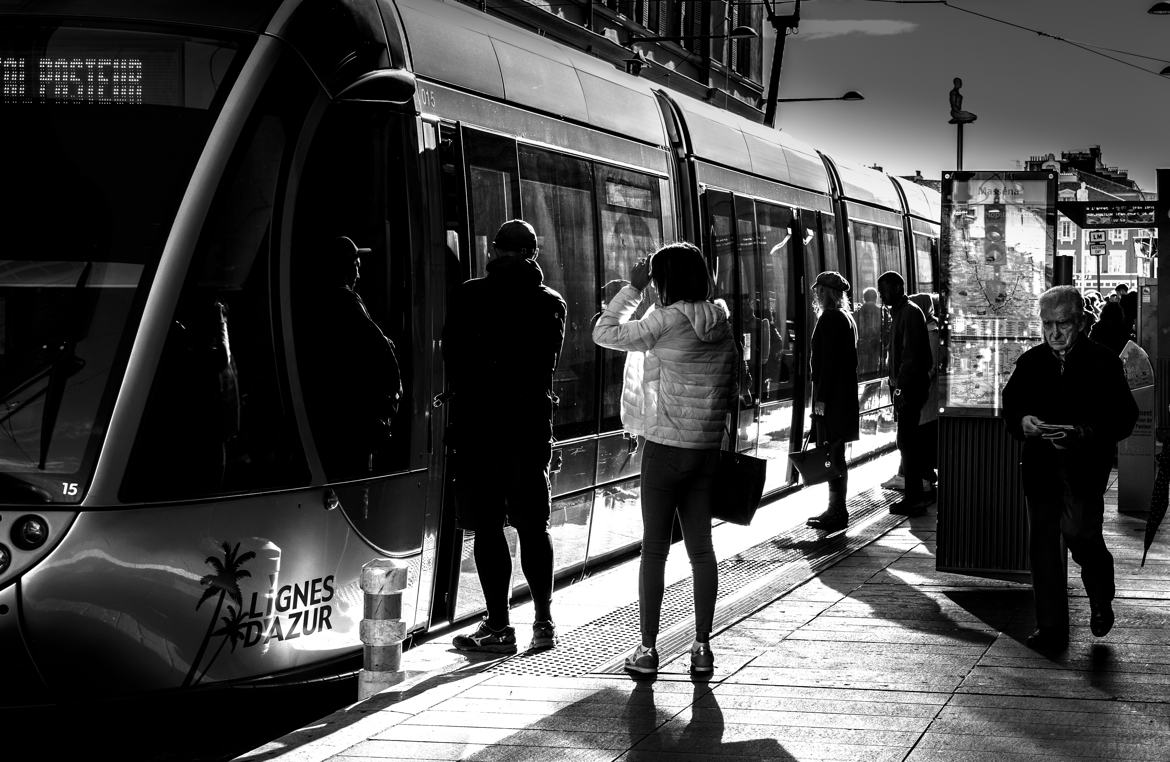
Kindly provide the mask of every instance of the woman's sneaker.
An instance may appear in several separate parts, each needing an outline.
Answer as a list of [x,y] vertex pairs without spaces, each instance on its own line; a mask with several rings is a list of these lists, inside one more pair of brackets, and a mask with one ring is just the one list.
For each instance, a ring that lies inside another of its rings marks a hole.
[[489,626],[485,618],[471,635],[457,635],[453,640],[454,647],[461,651],[472,651],[496,653],[513,654],[517,652],[517,645],[514,627],[506,625],[499,629],[494,629]]
[[691,672],[701,674],[714,672],[714,661],[712,651],[708,643],[702,643],[694,640],[690,650]]
[[641,674],[657,674],[659,663],[659,657],[655,647],[647,648],[640,644],[632,653],[625,658],[624,666],[627,671],[635,672]]
[[558,641],[555,625],[551,620],[547,621],[538,621],[533,623],[533,636],[529,648],[531,650],[544,650],[552,648],[556,646]]
[[881,483],[881,488],[900,491],[905,489],[905,479],[903,474],[900,473]]

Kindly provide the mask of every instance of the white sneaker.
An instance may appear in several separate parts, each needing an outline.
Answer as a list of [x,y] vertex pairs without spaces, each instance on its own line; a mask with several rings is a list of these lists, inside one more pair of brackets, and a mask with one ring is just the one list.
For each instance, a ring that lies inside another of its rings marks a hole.
[[905,490],[905,480],[903,474],[897,474],[881,484],[881,487],[885,489],[896,490]]

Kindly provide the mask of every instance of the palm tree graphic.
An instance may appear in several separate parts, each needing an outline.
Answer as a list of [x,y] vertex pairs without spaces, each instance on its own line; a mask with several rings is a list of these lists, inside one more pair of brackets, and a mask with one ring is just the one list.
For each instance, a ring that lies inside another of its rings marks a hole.
[[[234,548],[226,541],[221,544],[224,557],[210,556],[204,561],[213,568],[216,573],[205,575],[199,582],[207,588],[195,606],[197,611],[203,603],[218,593],[217,603],[206,632],[181,687],[187,687],[191,685],[210,640],[213,634],[226,598],[230,598],[235,604],[235,608],[229,607],[229,612],[234,620],[236,610],[242,609],[242,596],[239,584],[239,580],[252,576],[250,572],[241,567],[256,555],[251,550],[239,555],[239,542]],[[212,660],[220,653],[218,649]],[[232,637],[233,649],[235,641]]]
[[216,651],[201,672],[195,683],[199,684],[221,652],[225,644],[230,644],[230,651],[234,652],[238,641],[243,639],[245,632],[244,624],[248,619],[248,614],[241,609],[237,610],[233,605],[227,604],[227,615],[219,618],[224,625],[213,632],[212,637],[219,636],[221,639]]

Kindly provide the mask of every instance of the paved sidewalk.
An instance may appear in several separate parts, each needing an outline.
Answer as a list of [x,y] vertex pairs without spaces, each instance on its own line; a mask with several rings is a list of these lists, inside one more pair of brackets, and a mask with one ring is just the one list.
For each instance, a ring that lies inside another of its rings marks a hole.
[[[839,538],[811,540],[800,525],[824,503],[824,486],[803,491],[762,510],[752,528],[717,527],[716,544],[721,566],[745,561],[760,544],[804,552],[802,562],[785,561],[773,594],[746,614],[728,619],[712,640],[718,668],[709,680],[693,680],[685,671],[685,657],[665,664],[657,680],[636,680],[598,666],[566,675],[564,667],[525,674],[525,654],[502,660],[473,660],[450,649],[450,637],[408,651],[405,683],[240,757],[247,760],[345,761],[368,759],[577,760],[961,760],[1170,759],[1170,524],[1139,569],[1144,519],[1117,515],[1114,490],[1107,497],[1106,538],[1117,560],[1117,625],[1105,640],[1088,632],[1088,606],[1074,564],[1069,563],[1074,627],[1067,653],[1048,659],[1021,645],[1032,623],[1029,585],[935,572],[933,515],[902,521],[875,509]],[[629,563],[557,592],[555,612],[566,643],[585,636],[605,614],[636,600],[636,563]],[[887,456],[850,473],[852,484],[878,484],[897,464]],[[678,546],[671,553],[668,582],[687,579],[685,552]],[[897,494],[868,489],[855,500],[886,503]],[[598,653],[591,663],[602,665],[609,653]],[[524,623],[525,607],[519,607],[515,621]]]

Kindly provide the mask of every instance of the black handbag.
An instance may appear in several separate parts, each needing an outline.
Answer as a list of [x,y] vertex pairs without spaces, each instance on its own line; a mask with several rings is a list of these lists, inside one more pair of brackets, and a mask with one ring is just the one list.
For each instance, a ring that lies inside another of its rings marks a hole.
[[760,503],[765,483],[767,461],[762,459],[735,451],[737,440],[730,421],[738,421],[741,405],[744,401],[744,392],[750,398],[751,391],[750,370],[744,360],[742,351],[736,342],[735,349],[738,379],[733,375],[733,387],[731,391],[734,400],[727,428],[728,440],[732,449],[719,451],[719,458],[714,479],[712,511],[712,518],[741,525],[749,525]]
[[714,482],[714,497],[712,507],[712,518],[742,525],[749,525],[758,509],[764,488],[767,462],[763,459],[730,450],[720,450]]
[[842,472],[832,461],[829,444],[808,448],[812,438],[811,430],[805,440],[803,448],[799,451],[789,453],[788,458],[800,475],[803,482],[807,485],[818,484],[841,476]]

